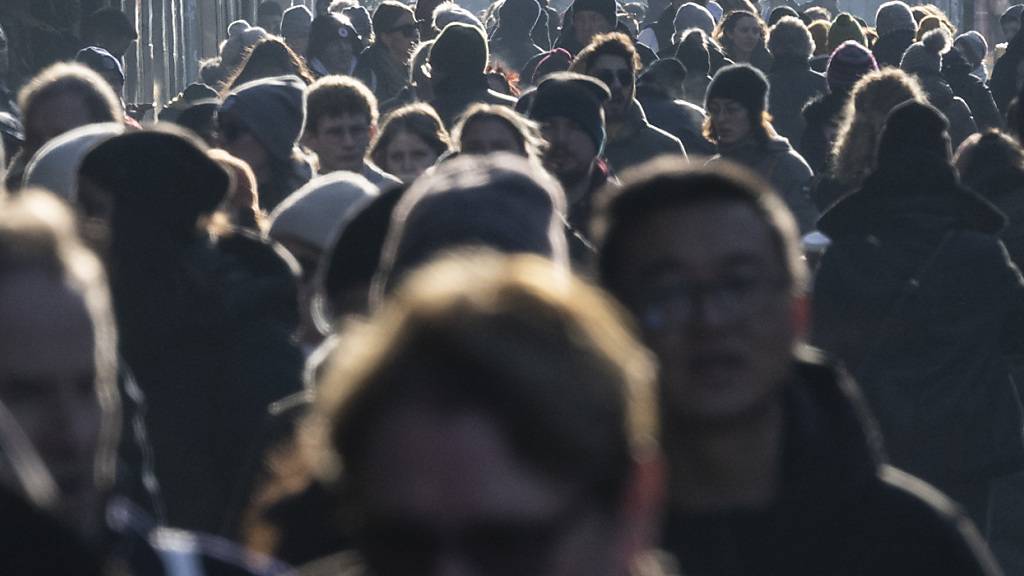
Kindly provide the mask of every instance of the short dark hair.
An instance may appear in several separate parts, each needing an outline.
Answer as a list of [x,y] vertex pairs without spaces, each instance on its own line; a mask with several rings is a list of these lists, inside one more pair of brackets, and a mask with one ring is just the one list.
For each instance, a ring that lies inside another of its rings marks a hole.
[[412,275],[390,302],[368,324],[345,331],[321,387],[314,419],[323,450],[323,476],[332,487],[338,478],[355,483],[341,488],[358,489],[365,478],[369,434],[397,407],[412,402],[445,411],[478,410],[494,420],[514,452],[537,471],[571,482],[598,507],[609,510],[620,504],[634,458],[657,444],[657,417],[653,366],[650,355],[639,345],[622,310],[600,292],[552,262],[533,256],[504,257],[487,252],[457,255],[429,265]]
[[635,72],[642,69],[641,59],[631,39],[626,34],[619,32],[604,33],[594,37],[589,45],[582,50],[575,58],[570,68],[571,71],[583,74],[587,74],[595,61],[601,56],[610,55],[620,57],[631,63]]
[[793,291],[801,291],[807,282],[807,270],[802,260],[798,228],[790,211],[768,183],[745,168],[725,162],[706,167],[682,166],[675,160],[663,158],[653,160],[623,174],[621,187],[608,186],[599,193],[595,215],[591,223],[591,234],[599,247],[598,276],[602,285],[621,298],[627,293],[626,280],[618,276],[620,263],[629,256],[621,253],[622,238],[642,228],[651,215],[671,209],[710,203],[738,202],[747,205],[757,213],[767,226],[780,258],[780,264]]

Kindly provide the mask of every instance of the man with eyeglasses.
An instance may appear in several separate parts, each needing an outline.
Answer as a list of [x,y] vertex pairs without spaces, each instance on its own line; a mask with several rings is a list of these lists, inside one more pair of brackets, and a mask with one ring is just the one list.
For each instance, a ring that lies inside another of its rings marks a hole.
[[371,89],[379,102],[384,102],[397,96],[409,83],[409,65],[412,53],[420,40],[419,31],[414,13],[408,5],[391,0],[385,0],[373,12],[372,25],[375,36],[375,42],[361,54],[353,74]]
[[597,78],[608,87],[611,97],[604,105],[607,127],[607,139],[605,147],[605,156],[614,171],[619,172],[663,154],[686,155],[685,151],[680,141],[668,133],[653,126],[648,122],[642,107],[636,99],[636,74],[640,67],[640,60],[635,47],[629,37],[621,33],[600,35],[576,57],[571,67],[571,71]]
[[385,308],[360,329],[346,332],[323,378],[314,414],[325,449],[318,464],[340,506],[352,513],[354,545],[374,576],[476,575],[497,576],[622,576],[645,559],[663,489],[663,467],[658,446],[653,364],[608,298],[554,262],[534,256],[476,255],[442,259],[412,274]]
[[608,190],[599,203],[605,209],[594,222],[600,245],[599,280],[633,312],[646,341],[660,361],[661,440],[669,463],[669,501],[660,545],[678,557],[683,572],[712,576],[804,574],[810,575],[997,574],[999,570],[973,525],[951,501],[925,483],[885,464],[876,431],[854,383],[816,352],[800,344],[807,322],[806,267],[801,258],[796,224],[791,213],[767,184],[745,169],[729,164],[712,167],[678,167],[679,162],[662,159],[625,176],[622,189]]

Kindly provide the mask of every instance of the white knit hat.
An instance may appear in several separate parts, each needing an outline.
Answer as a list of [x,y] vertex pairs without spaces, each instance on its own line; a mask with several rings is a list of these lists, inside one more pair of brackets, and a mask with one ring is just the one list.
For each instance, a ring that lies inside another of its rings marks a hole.
[[49,142],[34,155],[27,166],[22,181],[23,187],[39,187],[47,190],[72,203],[77,199],[78,169],[83,159],[93,148],[109,139],[122,134],[126,128],[120,123],[100,123],[82,126],[59,136]]
[[379,193],[378,189],[361,175],[349,172],[340,171],[315,178],[283,200],[271,214],[269,236],[279,241],[285,238],[296,239],[324,251],[328,248],[338,227],[351,211]]

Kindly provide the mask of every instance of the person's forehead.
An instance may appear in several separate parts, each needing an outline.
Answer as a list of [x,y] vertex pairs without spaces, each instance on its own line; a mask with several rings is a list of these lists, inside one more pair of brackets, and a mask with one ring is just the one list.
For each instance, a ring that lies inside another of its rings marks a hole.
[[590,68],[592,71],[606,69],[616,70],[619,69],[629,69],[630,67],[626,58],[622,56],[613,54],[602,54],[595,58]]
[[634,254],[625,255],[629,259],[633,259],[644,273],[672,270],[690,274],[713,274],[737,266],[751,264],[782,267],[781,257],[774,241],[768,224],[750,205],[738,200],[708,201],[661,210],[646,217],[642,225],[633,227],[635,239],[640,241]]
[[320,120],[320,125],[321,129],[335,128],[340,127],[347,127],[352,128],[369,126],[370,120],[367,115],[360,113],[353,112],[344,114],[327,116]]
[[396,408],[369,430],[366,481],[362,484],[361,500],[370,513],[391,516],[416,517],[443,524],[479,521],[483,519],[528,519],[546,516],[563,508],[573,492],[563,484],[538,473],[514,453],[499,426],[489,415],[473,410],[453,412],[417,403]]

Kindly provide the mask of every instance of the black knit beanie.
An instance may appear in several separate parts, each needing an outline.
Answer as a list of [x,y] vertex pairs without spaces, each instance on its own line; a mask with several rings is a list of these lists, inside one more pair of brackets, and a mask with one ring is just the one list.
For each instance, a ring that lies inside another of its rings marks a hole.
[[889,114],[880,136],[877,159],[880,168],[888,164],[905,164],[908,156],[918,157],[925,156],[949,161],[950,141],[948,133],[949,123],[943,114],[932,105],[914,100],[909,100],[894,107]]
[[559,72],[547,76],[537,88],[529,113],[530,118],[541,123],[553,117],[564,117],[573,121],[590,136],[598,151],[602,151],[606,135],[602,106],[611,97],[608,89],[601,83],[588,76],[569,72]]
[[718,98],[733,100],[744,106],[752,117],[760,117],[761,113],[767,109],[769,83],[763,73],[757,69],[747,64],[737,64],[724,67],[719,70],[707,88],[705,100],[705,109],[713,99]]
[[481,75],[486,67],[489,57],[487,41],[479,27],[461,23],[450,23],[438,36],[430,50],[429,59],[431,78],[438,80],[448,78]]
[[617,15],[616,4],[615,0],[575,0],[572,6],[573,14],[583,11],[589,11],[597,13],[604,17],[613,29],[618,22]]

